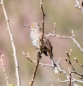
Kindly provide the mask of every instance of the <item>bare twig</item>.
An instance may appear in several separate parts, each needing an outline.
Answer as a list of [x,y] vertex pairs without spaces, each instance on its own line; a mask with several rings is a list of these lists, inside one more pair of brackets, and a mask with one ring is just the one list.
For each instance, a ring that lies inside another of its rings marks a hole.
[[75,37],[75,35],[73,30],[71,30],[72,36],[74,39]]
[[58,78],[58,82],[63,83],[67,83],[68,85],[69,80],[66,80],[62,81],[59,79]]
[[41,38],[42,41],[42,45],[43,43],[44,31],[44,22],[45,14],[43,8],[43,0],[40,0],[40,7],[42,11],[42,17],[43,15],[42,20],[42,40]]
[[72,32],[72,36],[61,36],[54,33],[50,33],[47,35],[45,36],[55,36],[61,39],[72,39],[73,41],[82,52],[83,52],[83,49],[80,45],[76,40],[75,37],[74,32]]
[[[74,83],[77,82],[78,82],[83,84],[83,81],[82,80],[78,80],[74,78],[72,78],[71,83],[73,83],[73,86],[80,86],[76,84]],[[62,83],[66,83],[69,84],[69,80],[65,80],[61,81],[62,80],[58,79],[58,82]]]
[[[43,41],[44,33],[44,18],[45,16],[43,8],[43,0],[40,0],[40,7],[42,11],[42,17],[43,15],[42,24],[42,28],[41,26],[42,30],[42,35],[40,48],[38,51],[37,56],[37,60],[33,73],[30,84],[30,86],[33,86],[33,84],[36,74],[38,67],[41,56],[40,51],[41,53],[41,49],[43,45]],[[30,61],[32,60],[28,58]]]
[[[69,76],[66,72],[62,67],[60,64],[60,60],[61,62],[60,58],[58,62],[56,62],[58,68],[61,73],[65,74],[68,79]],[[26,55],[23,51],[23,54],[30,62],[37,63],[36,61],[32,60],[28,52]],[[42,66],[45,66],[52,67],[54,66],[50,64],[38,63]]]
[[9,86],[9,80],[8,82],[9,77],[7,77],[7,76],[4,63],[3,60],[3,56],[0,52],[0,60],[3,68],[3,72],[5,76],[6,80],[7,86]]
[[[67,79],[69,79],[69,76],[66,72],[62,67],[60,64],[60,60],[61,62],[60,58],[58,62],[56,62],[58,68],[60,72],[66,75]],[[23,55],[30,61],[37,64],[37,62],[31,59],[29,53],[25,54],[23,51]],[[41,63],[38,63],[42,66],[54,67],[53,66],[53,65]]]
[[70,64],[71,66],[74,71],[73,64],[71,62],[70,57],[72,49],[71,48],[69,53],[66,51],[67,58],[65,59],[69,66]]
[[34,69],[33,74],[31,79],[30,86],[33,86],[33,84],[36,74],[38,67],[40,58],[41,58],[40,52],[38,52],[37,58],[37,62]]
[[56,34],[56,23],[54,23],[54,34]]
[[83,67],[83,64],[80,63],[77,59],[78,58],[74,58],[77,63],[82,67]]
[[7,25],[7,29],[9,33],[10,38],[13,51],[13,54],[15,62],[16,74],[17,82],[17,86],[21,86],[20,78],[19,73],[19,68],[17,58],[16,53],[16,49],[14,43],[13,36],[10,29],[10,25],[9,20],[7,15],[6,10],[4,6],[3,0],[1,0],[2,5],[1,3],[3,11],[6,21]]
[[[70,56],[68,52],[66,52],[67,56],[68,57],[64,60],[67,62],[69,68],[70,65],[72,71],[70,72],[76,74],[81,80],[83,78],[83,74],[81,74],[77,73],[70,59]],[[75,59],[79,65],[83,65],[79,63],[78,62],[76,59],[75,57]]]
[[72,77],[70,72],[70,79],[69,86],[72,86],[71,81],[71,79]]
[[[65,58],[66,63],[67,61],[68,66],[70,66],[72,70],[72,71],[76,71],[75,70],[72,63],[70,59],[70,54],[71,56],[70,52],[71,54],[71,48],[69,54],[66,50],[67,58]],[[70,71],[70,73],[71,73],[71,72]]]
[[[24,52],[22,52],[23,54],[30,62],[37,63],[37,61],[31,59],[29,54],[28,51],[26,55]],[[39,63],[41,66],[42,68],[44,66],[53,67],[53,65],[49,64]]]
[[[60,64],[60,58],[58,62],[56,62],[58,68],[60,72],[61,73],[62,73],[66,76],[67,80],[62,81],[58,80],[62,83],[66,83],[69,84],[70,80],[70,75],[68,74],[67,73]],[[25,54],[23,51],[23,54],[29,61],[37,64],[37,62],[31,59],[30,55],[28,54],[30,53]],[[74,85],[72,86],[76,86],[78,85],[74,83],[76,82],[83,83],[83,81],[79,80],[78,80],[73,77],[71,80],[71,81]],[[40,65],[43,66],[53,67],[53,65],[41,63],[39,62]],[[75,72],[70,72],[73,73]],[[75,74],[78,75],[80,74]],[[75,73],[77,73],[76,71]],[[71,49],[70,50],[71,52]]]

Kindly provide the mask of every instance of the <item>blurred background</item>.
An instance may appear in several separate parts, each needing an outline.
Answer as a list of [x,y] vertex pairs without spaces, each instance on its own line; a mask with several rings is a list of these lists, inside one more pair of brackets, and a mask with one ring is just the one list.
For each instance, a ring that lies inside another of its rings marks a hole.
[[[23,50],[25,53],[29,52],[31,59],[36,60],[36,51],[31,42],[30,37],[30,30],[27,28],[23,27],[23,25],[32,23],[33,22],[37,22],[41,24],[42,19],[42,15],[40,7],[40,0],[4,0],[4,4],[7,12],[8,17],[10,21],[10,25],[12,34],[14,34],[14,40],[15,46],[17,50],[17,56],[19,67],[20,77],[22,86],[26,86],[29,85],[29,80],[30,82],[31,78],[35,64],[36,63],[31,63],[22,53]],[[64,36],[62,35],[71,36],[71,30],[74,30],[75,38],[79,43],[81,46],[82,48],[83,46],[83,15],[79,9],[75,8],[75,0],[62,0],[64,1],[56,0],[43,0],[44,9],[45,15],[46,13],[45,22],[45,32],[46,34],[50,33],[48,32],[53,33],[53,24],[55,21],[56,25],[56,33],[59,35]],[[11,43],[8,31],[5,29],[7,29],[7,25],[5,20],[2,8],[2,6],[0,6],[0,52],[5,55],[4,56],[3,60],[5,65],[7,75],[9,78],[9,83],[11,84],[15,84],[16,86],[16,81],[15,70],[14,59],[12,55],[13,54],[12,50]],[[68,72],[67,65],[65,61],[66,54],[65,51],[69,51],[72,48],[71,60],[77,72],[81,74],[83,73],[83,70],[78,66],[73,58],[76,57],[82,64],[83,62],[83,54],[74,43],[71,39],[60,39],[56,37],[49,37],[53,45],[53,50],[54,56],[58,61],[60,57],[61,59],[61,64],[66,71]],[[66,78],[64,74],[58,73],[60,74],[55,74],[52,68],[50,67],[43,67],[39,66],[35,80],[34,85],[35,86],[50,86],[50,82],[54,84],[54,86],[67,86],[67,84],[57,83],[55,83],[59,77],[60,80],[65,80]],[[0,62],[0,86],[7,86],[6,83],[5,76],[4,76],[1,64]],[[50,60],[49,56],[47,57],[43,55],[42,56],[41,62],[44,63],[51,63]],[[82,86],[81,83],[80,86]]]

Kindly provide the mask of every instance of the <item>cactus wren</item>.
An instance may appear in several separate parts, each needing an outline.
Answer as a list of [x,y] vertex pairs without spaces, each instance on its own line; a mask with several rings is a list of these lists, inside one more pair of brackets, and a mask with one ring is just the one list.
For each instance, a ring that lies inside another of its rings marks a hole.
[[54,61],[53,54],[52,49],[53,51],[53,48],[49,39],[45,36],[43,38],[43,42],[41,50],[40,48],[41,44],[42,34],[42,30],[39,24],[37,23],[31,23],[31,25],[29,25],[29,27],[31,31],[30,35],[32,42],[32,43],[36,48],[37,50],[40,49],[42,55],[42,53],[45,54],[47,57],[49,53],[50,59],[51,59],[54,70],[55,73],[58,73],[57,67]]

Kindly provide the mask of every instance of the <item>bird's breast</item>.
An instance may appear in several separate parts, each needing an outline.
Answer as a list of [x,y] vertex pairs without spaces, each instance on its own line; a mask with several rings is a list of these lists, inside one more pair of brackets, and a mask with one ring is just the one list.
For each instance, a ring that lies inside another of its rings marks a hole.
[[35,33],[31,31],[30,35],[32,42],[32,43],[36,48],[40,48],[40,35]]

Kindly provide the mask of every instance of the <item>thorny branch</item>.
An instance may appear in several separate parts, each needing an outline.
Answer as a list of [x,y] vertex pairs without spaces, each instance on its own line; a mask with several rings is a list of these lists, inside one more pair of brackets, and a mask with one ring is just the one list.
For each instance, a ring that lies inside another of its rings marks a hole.
[[3,11],[7,25],[7,29],[9,33],[10,38],[13,51],[13,54],[15,62],[16,73],[14,74],[16,74],[17,82],[17,86],[21,86],[20,78],[19,73],[19,68],[16,54],[16,49],[14,43],[13,36],[10,29],[10,25],[8,17],[6,11],[3,1],[4,0],[1,0],[1,3]]
[[7,76],[4,63],[3,60],[3,54],[0,53],[0,61],[2,65],[3,69],[3,72],[5,76],[6,80],[7,86],[9,86],[9,80],[8,82],[9,77],[7,77]]

